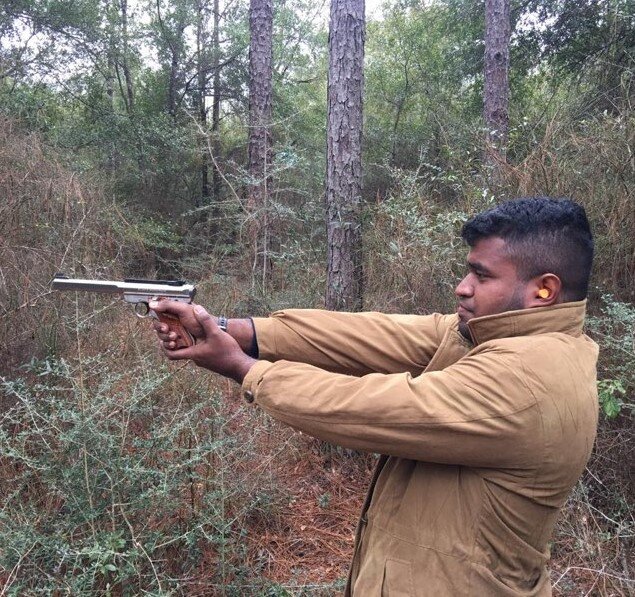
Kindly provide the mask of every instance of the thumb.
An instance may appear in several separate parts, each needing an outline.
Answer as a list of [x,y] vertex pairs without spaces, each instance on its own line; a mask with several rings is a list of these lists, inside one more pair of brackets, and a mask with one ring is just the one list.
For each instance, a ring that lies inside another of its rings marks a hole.
[[205,308],[200,305],[195,305],[193,308],[194,315],[196,319],[203,329],[206,336],[208,336],[217,333],[218,329],[219,329],[216,323],[210,314],[206,310]]

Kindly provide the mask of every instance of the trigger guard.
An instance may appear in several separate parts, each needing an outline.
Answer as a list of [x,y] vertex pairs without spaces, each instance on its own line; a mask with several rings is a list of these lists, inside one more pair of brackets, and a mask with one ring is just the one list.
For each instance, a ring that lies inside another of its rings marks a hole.
[[143,301],[135,303],[134,308],[135,315],[140,318],[157,317],[155,313],[149,308],[149,303]]

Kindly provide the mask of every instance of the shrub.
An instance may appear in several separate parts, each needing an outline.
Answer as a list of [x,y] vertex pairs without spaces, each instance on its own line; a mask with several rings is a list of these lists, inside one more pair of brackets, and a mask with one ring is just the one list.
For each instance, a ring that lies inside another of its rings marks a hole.
[[[0,506],[0,570],[8,571],[3,583],[6,593],[16,595],[38,592],[72,594],[167,594],[177,589],[189,595],[214,593],[213,587],[223,587],[222,594],[243,596],[246,579],[255,587],[245,542],[250,524],[261,519],[272,525],[279,504],[286,502],[255,447],[261,425],[248,425],[238,442],[235,427],[244,415],[242,409],[226,409],[215,377],[198,375],[188,368],[157,367],[154,358],[140,358],[135,365],[124,368],[125,359],[103,352],[77,359],[32,360],[21,378],[1,378],[2,401],[5,407],[0,426],[0,473],[5,487]],[[275,454],[285,449],[284,441]]]

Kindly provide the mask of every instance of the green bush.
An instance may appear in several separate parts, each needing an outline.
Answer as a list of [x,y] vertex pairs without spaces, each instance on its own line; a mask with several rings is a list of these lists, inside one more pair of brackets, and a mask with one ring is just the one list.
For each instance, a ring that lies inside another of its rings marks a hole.
[[206,382],[211,376],[187,376],[190,370],[174,372],[143,359],[122,373],[121,362],[107,367],[112,355],[99,354],[79,360],[35,360],[25,368],[23,378],[2,379],[0,398],[4,406],[0,427],[0,463],[4,488],[0,503],[0,568],[9,572],[4,591],[9,595],[38,594],[168,594],[187,585],[187,578],[201,577],[201,565],[212,562],[204,576],[209,585],[226,587],[227,594],[243,594],[238,587],[246,574],[244,541],[246,533],[245,521],[262,507],[273,512],[280,493],[268,488],[257,475],[248,482],[241,478],[236,463],[254,456],[249,441],[238,446],[226,428],[231,424],[221,412],[220,392]]
[[628,303],[617,301],[611,294],[603,294],[602,305],[599,315],[588,318],[587,323],[590,333],[600,344],[600,355],[598,371],[598,390],[600,402],[604,415],[610,419],[622,414],[632,415],[635,405],[633,398],[635,391],[635,379],[632,374],[635,369],[635,307]]

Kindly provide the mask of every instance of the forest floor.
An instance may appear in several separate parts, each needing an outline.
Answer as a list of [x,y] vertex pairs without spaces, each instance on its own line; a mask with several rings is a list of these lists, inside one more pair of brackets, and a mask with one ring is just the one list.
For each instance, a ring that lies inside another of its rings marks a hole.
[[[271,453],[279,455],[270,463],[269,474],[275,479],[276,495],[282,498],[265,515],[253,517],[249,520],[248,542],[250,555],[246,558],[262,575],[275,583],[290,588],[297,587],[302,595],[335,594],[332,587],[344,584],[352,555],[356,526],[377,456],[371,454],[351,453],[269,420],[258,435],[256,450],[264,455]],[[240,415],[233,430],[239,435],[246,430],[251,436],[253,428],[250,424],[253,414],[243,410],[239,402]]]

